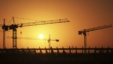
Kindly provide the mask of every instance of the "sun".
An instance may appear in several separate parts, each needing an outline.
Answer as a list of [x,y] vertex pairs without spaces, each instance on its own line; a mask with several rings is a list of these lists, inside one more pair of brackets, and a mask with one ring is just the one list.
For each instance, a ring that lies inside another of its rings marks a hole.
[[39,34],[38,38],[39,37],[41,39],[45,38],[44,37],[44,35],[43,34]]

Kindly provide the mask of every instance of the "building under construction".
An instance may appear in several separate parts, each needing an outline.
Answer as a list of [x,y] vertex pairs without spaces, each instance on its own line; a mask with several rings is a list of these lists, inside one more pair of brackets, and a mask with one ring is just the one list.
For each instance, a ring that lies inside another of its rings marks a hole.
[[[28,49],[29,48],[25,49],[0,49],[0,64],[112,64],[113,62],[113,48],[85,48],[87,49],[83,48],[72,48],[68,47],[70,48],[38,48],[32,49],[34,48],[30,49],[32,48]],[[85,49],[85,53],[84,51]]]

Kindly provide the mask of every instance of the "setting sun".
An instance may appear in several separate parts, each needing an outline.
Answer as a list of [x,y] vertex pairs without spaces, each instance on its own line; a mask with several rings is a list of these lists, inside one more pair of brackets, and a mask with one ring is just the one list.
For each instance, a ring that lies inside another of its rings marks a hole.
[[39,37],[41,39],[45,38],[44,37],[44,35],[43,34],[39,34],[38,38]]

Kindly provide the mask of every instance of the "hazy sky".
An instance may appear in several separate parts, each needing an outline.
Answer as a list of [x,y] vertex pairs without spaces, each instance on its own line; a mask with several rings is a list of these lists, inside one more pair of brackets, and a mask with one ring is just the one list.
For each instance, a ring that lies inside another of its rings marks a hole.
[[[84,40],[83,35],[78,35],[78,31],[81,30],[96,27],[104,25],[113,24],[113,0],[0,0],[0,24],[3,24],[3,20],[5,17],[6,21],[7,26],[8,25],[12,24],[12,16],[14,16],[15,18],[15,21],[17,24],[24,22],[24,23],[33,22],[35,20],[40,21],[45,20],[52,20],[66,18],[71,21],[67,23],[45,25],[26,27],[19,28],[17,29],[18,33],[18,37],[25,37],[38,38],[39,33],[40,34],[44,34],[45,38],[46,39],[48,39],[50,33],[51,37],[51,39],[58,39],[61,41],[59,42],[51,41],[51,46],[54,47],[82,47],[84,42]],[[113,47],[113,26],[112,28],[108,28],[106,29],[89,32],[87,38],[87,46],[93,47],[97,46],[95,47]],[[31,48],[44,47],[48,47],[48,44],[46,40],[33,40],[23,39],[18,39],[18,48],[24,48],[28,47]],[[6,32],[6,48],[12,48],[12,40],[11,38],[7,38],[8,36],[12,37],[12,31],[10,30]],[[2,48],[3,37],[2,34],[2,28],[1,26],[0,32],[1,36],[0,37],[0,48]],[[19,19],[20,18],[24,18],[29,19],[34,19],[32,20]],[[19,18],[16,18],[16,17],[20,17]],[[21,33],[22,31],[22,35]]]

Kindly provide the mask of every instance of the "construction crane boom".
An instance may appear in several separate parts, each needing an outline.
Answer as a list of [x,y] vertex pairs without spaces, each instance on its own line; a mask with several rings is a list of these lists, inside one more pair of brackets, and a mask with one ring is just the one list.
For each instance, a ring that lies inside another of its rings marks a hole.
[[24,23],[18,24],[18,27],[23,27],[30,26],[41,25],[52,24],[59,23],[70,22],[69,20],[65,19],[55,19],[57,20],[52,20],[44,21],[40,21],[36,22],[38,21],[34,22]]
[[[110,25],[107,25],[96,27],[88,29],[86,29],[79,31],[78,32],[79,35],[84,35],[84,48],[87,48],[87,37],[86,39],[87,35],[87,32],[94,31],[102,29],[108,28],[112,27],[111,23]],[[84,52],[86,53],[86,49]]]
[[[15,24],[15,20],[13,16],[12,18],[13,20],[13,24],[9,25],[8,26],[4,24],[2,27],[3,30],[7,31],[8,30],[12,30],[12,34],[13,44],[13,49],[17,48],[17,28],[20,27],[32,26],[39,25],[52,24],[58,23],[71,22],[69,20],[65,19],[59,19],[55,20],[41,21],[31,22],[27,23]],[[2,35],[5,36],[5,35],[6,34]],[[6,41],[2,42],[5,43],[5,42]],[[4,33],[5,33],[5,32],[4,31]],[[4,46],[5,48],[5,45]]]
[[85,29],[77,32],[79,33],[77,34],[82,35],[80,34],[86,35],[87,32],[94,31],[102,29],[108,28],[112,27],[111,23],[110,25],[105,25],[101,26],[88,29]]
[[107,28],[112,27],[111,23],[110,25],[107,25],[96,27],[88,29],[86,29],[84,30],[88,32],[93,31],[103,29]]

